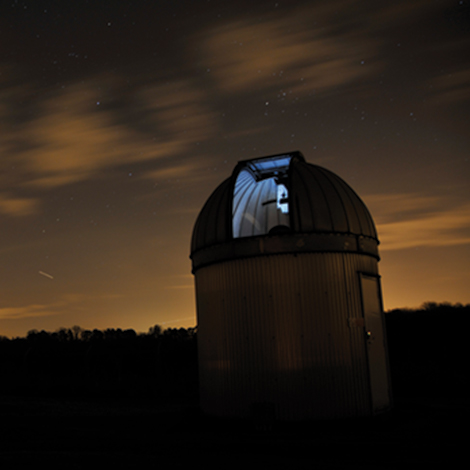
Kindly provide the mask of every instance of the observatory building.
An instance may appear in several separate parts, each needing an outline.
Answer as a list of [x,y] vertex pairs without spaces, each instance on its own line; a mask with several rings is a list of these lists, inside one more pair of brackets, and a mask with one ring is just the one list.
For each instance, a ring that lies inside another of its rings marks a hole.
[[276,420],[297,420],[370,416],[387,410],[392,406],[378,264],[378,238],[371,215],[357,194],[337,175],[321,167],[307,163],[299,151],[238,162],[232,174],[215,189],[198,216],[192,236],[191,255],[196,291],[201,409],[206,413],[222,417],[256,418],[260,413]]

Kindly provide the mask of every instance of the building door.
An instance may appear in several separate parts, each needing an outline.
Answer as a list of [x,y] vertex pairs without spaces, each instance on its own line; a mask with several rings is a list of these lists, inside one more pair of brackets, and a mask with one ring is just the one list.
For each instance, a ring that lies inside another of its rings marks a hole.
[[389,378],[384,325],[379,278],[362,274],[360,275],[362,298],[362,305],[365,325],[371,393],[372,401],[372,410],[374,414],[385,410],[390,407],[390,401]]

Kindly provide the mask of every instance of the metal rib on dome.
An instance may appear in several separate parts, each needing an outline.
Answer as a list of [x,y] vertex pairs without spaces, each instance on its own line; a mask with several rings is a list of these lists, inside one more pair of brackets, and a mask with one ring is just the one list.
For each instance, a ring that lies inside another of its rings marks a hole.
[[365,205],[351,187],[335,174],[321,167],[307,163],[300,152],[291,152],[286,154],[282,154],[239,162],[230,178],[226,179],[211,195],[199,215],[194,228],[191,247],[191,254],[212,246],[230,243],[245,243],[245,240],[282,234],[293,236],[301,234],[313,234],[324,237],[328,235],[341,235],[354,237],[359,251],[359,238],[367,238],[374,247],[369,250],[375,253],[378,242],[376,229],[372,218]]
[[291,166],[290,177],[292,216],[292,228],[295,233],[349,233],[377,239],[377,234],[373,220],[366,206],[355,192],[339,177],[333,173],[321,167],[303,162],[299,162]]
[[231,228],[231,214],[230,209],[232,197],[231,190],[230,177],[218,186],[209,198],[203,207],[196,221],[193,231],[191,245],[191,253],[206,247],[226,242],[232,239]]

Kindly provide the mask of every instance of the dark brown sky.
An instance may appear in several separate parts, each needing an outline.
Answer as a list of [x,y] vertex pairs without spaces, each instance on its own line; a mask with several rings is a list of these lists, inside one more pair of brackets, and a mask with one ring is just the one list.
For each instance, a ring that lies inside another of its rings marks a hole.
[[196,216],[213,189],[229,175],[238,160],[300,149],[308,161],[330,169],[349,183],[368,205],[379,229],[382,279],[385,308],[420,305],[424,301],[470,302],[470,194],[469,187],[470,23],[469,0],[324,1],[30,1],[1,2],[0,14],[0,335],[23,335],[32,328],[52,330],[77,324],[85,328],[132,328],[143,332],[156,323],[169,327],[195,325],[194,291],[189,258],[189,241]]

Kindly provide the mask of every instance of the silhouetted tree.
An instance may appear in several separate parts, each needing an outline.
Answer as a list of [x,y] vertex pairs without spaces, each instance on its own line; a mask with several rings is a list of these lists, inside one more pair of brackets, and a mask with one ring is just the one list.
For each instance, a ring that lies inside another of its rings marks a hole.
[[80,340],[85,342],[89,342],[91,339],[93,334],[91,330],[84,329],[86,330],[82,330],[80,334]]
[[468,378],[466,372],[468,366],[469,354],[466,337],[470,323],[470,305],[427,302],[417,309],[395,309],[385,313],[393,390],[396,399],[427,399],[443,401],[461,400],[468,391]]
[[71,332],[72,338],[73,340],[77,340],[80,339],[81,334],[83,330],[82,329],[80,326],[76,325],[74,325],[73,327],[72,325]]
[[157,337],[161,335],[162,333],[162,329],[160,325],[157,324],[151,327],[150,327],[147,334],[152,337]]

